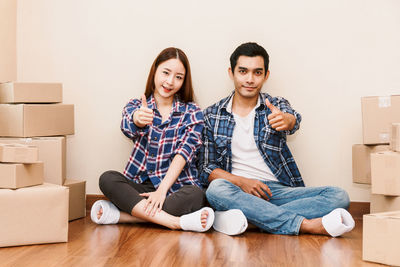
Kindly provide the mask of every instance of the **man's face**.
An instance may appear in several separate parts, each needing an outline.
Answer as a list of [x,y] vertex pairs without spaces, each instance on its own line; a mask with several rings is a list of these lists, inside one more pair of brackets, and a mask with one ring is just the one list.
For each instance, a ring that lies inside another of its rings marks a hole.
[[264,83],[268,78],[269,74],[269,70],[265,76],[264,60],[262,56],[249,57],[247,56],[240,56],[237,61],[237,63],[234,70],[229,69],[229,74],[234,83],[235,87],[235,91],[240,97],[249,98],[253,98],[258,97],[258,93],[260,92]]

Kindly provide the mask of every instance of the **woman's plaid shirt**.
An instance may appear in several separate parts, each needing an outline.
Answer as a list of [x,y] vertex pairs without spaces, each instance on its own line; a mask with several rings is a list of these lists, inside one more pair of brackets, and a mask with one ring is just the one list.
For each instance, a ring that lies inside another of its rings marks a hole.
[[204,126],[203,114],[200,108],[194,103],[185,103],[176,98],[174,99],[172,111],[169,117],[164,123],[156,105],[153,95],[147,100],[148,108],[153,109],[154,113],[153,124],[140,128],[135,125],[133,121],[133,115],[136,110],[141,107],[141,100],[137,99],[133,99],[124,107],[122,116],[121,129],[124,134],[133,141],[133,150],[125,169],[124,174],[127,178],[137,183],[141,183],[149,178],[156,189],[158,188],[176,154],[183,156],[187,163],[176,181],[169,190],[168,194],[176,191],[184,185],[200,185],[198,178],[198,171],[195,164],[196,153],[202,143],[201,136]]

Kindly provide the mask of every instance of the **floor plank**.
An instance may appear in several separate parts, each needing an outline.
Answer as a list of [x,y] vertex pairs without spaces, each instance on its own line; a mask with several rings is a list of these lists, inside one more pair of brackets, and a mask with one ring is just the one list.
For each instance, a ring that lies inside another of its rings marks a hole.
[[83,266],[87,267],[102,266],[247,266],[378,266],[380,265],[362,261],[362,221],[357,218],[355,230],[339,238],[309,235],[295,236],[273,235],[261,232],[254,228],[239,236],[232,237],[211,230],[205,234],[170,230],[150,224],[122,225],[97,225],[91,222],[89,216],[69,223],[69,243],[37,245],[5,248],[0,248],[0,266]]

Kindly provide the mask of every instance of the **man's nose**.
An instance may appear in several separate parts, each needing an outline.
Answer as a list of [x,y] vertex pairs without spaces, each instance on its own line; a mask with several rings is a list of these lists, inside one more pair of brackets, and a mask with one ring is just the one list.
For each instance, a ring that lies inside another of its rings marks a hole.
[[246,78],[246,82],[249,84],[253,84],[254,82],[254,75],[252,73],[248,73],[247,77]]

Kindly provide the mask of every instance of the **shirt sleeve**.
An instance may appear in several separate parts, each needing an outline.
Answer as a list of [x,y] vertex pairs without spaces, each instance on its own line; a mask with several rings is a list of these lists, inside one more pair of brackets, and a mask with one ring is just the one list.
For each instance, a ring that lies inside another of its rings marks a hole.
[[200,173],[200,181],[202,185],[207,186],[209,182],[208,183],[208,178],[214,169],[220,168],[216,163],[216,151],[212,128],[206,114],[205,116],[205,126],[203,132],[203,145],[200,150],[199,157],[199,163],[198,165]]
[[300,127],[300,123],[302,119],[301,115],[293,109],[292,108],[289,102],[289,101],[284,98],[280,97],[276,97],[276,102],[275,106],[277,106],[282,112],[291,114],[295,117],[296,121],[294,126],[293,129],[284,131],[286,133],[284,134],[290,135],[295,133]]
[[186,162],[191,162],[198,150],[202,144],[202,139],[201,137],[204,126],[204,120],[203,113],[200,108],[196,106],[195,110],[185,115],[185,122],[184,122],[186,126],[183,136],[178,137],[181,141],[179,146],[176,148],[175,153],[183,156]]
[[131,99],[124,108],[122,114],[122,119],[120,128],[124,135],[134,140],[140,136],[143,136],[147,134],[149,130],[149,126],[147,124],[145,127],[141,128],[137,127],[133,121],[133,115],[136,110],[140,108],[141,104],[141,101],[137,99]]

